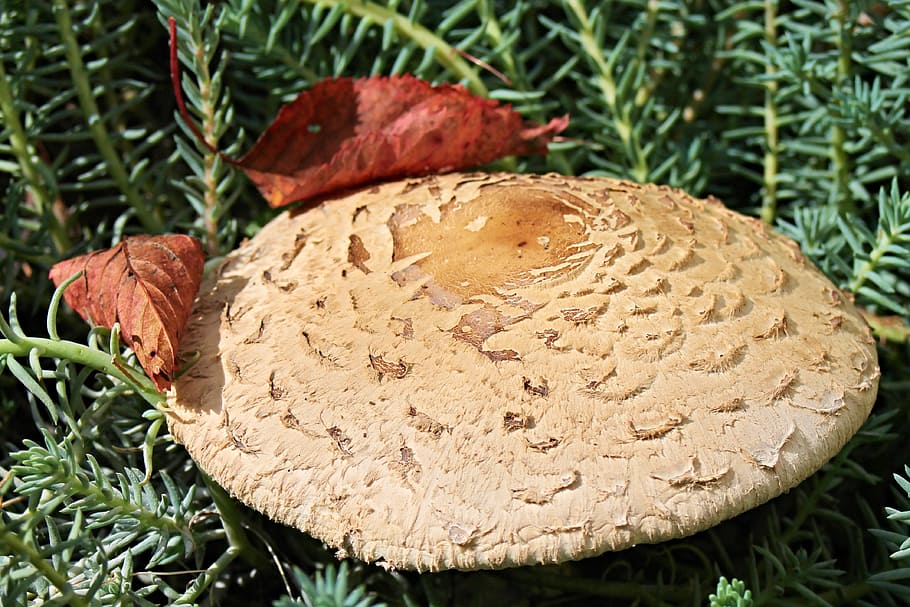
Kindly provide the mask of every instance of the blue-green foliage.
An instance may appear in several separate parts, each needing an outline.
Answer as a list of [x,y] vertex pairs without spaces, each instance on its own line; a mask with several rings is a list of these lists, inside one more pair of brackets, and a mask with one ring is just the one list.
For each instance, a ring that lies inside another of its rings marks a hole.
[[[909,534],[910,481],[892,474],[910,458],[907,390],[910,386],[910,120],[910,1],[830,0],[607,0],[392,0],[381,2],[326,0],[26,0],[0,0],[0,301],[9,312],[0,319],[0,603],[5,605],[258,604],[363,607],[383,601],[395,605],[636,603],[654,605],[901,605],[910,602]],[[493,168],[613,176],[674,185],[758,215],[798,241],[808,257],[870,313],[883,364],[882,398],[866,425],[833,461],[785,497],[693,538],[554,567],[487,573],[405,574],[335,560],[322,546],[240,507],[201,474],[166,432],[160,397],[110,330],[91,329],[62,307],[45,273],[59,258],[112,245],[128,233],[181,232],[199,236],[211,258],[224,254],[273,215],[246,180],[209,145],[238,158],[288,99],[325,77],[403,74],[462,84],[475,93],[510,103],[529,120],[541,122],[568,113],[572,123],[547,156],[501,160]],[[176,19],[182,88],[191,118],[206,138],[202,145],[175,113],[167,50],[167,17]]]
[[[225,156],[237,156],[242,148],[244,139],[242,130],[230,130],[234,121],[230,92],[224,85],[224,75],[230,56],[220,46],[220,38],[228,12],[209,3],[204,9],[197,5],[170,0],[158,0],[159,18],[164,26],[168,17],[176,19],[178,58],[187,69],[180,81],[192,117],[196,120],[208,146],[222,151]],[[175,123],[181,127],[181,134],[175,136],[176,155],[189,170],[189,175],[173,182],[192,209],[196,218],[191,230],[201,237],[209,254],[216,255],[231,248],[237,236],[237,221],[229,217],[230,208],[243,191],[237,172],[223,157],[200,143],[175,112]],[[232,139],[225,142],[225,135],[231,132]]]
[[889,187],[878,190],[876,213],[871,225],[859,215],[839,213],[835,207],[800,207],[793,211],[793,223],[781,222],[782,230],[802,244],[803,249],[818,266],[842,288],[856,295],[861,303],[885,312],[910,317],[910,199],[910,194],[901,192],[896,178]]

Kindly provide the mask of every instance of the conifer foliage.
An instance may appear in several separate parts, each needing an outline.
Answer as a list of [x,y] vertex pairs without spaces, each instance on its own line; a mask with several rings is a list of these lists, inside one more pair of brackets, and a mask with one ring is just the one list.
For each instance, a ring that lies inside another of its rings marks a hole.
[[[903,0],[695,0],[453,0],[257,0],[0,0],[0,404],[0,604],[6,605],[461,605],[465,604],[822,605],[902,605],[910,602],[910,500],[909,464],[910,312],[910,3]],[[167,434],[160,393],[120,334],[120,324],[90,329],[60,301],[75,274],[57,288],[46,278],[50,266],[64,258],[115,247],[136,234],[189,234],[216,260],[275,215],[248,180],[226,157],[240,158],[284,104],[328,77],[392,76],[408,73],[437,85],[460,83],[473,93],[509,104],[528,122],[540,124],[568,113],[572,120],[546,154],[494,162],[495,169],[620,177],[680,186],[695,195],[713,194],[796,239],[810,258],[863,308],[879,340],[883,377],[879,402],[861,432],[823,469],[784,497],[692,538],[562,565],[491,572],[423,574],[399,573],[336,558],[316,541],[278,526],[238,504],[204,476]],[[182,90],[203,144],[175,114],[167,50],[170,17],[176,19]]]

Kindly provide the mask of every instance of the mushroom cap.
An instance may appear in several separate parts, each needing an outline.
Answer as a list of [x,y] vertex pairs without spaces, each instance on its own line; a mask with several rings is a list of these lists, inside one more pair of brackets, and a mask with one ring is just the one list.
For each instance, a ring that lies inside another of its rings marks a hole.
[[493,568],[564,561],[693,534],[777,496],[803,480],[838,452],[865,420],[875,399],[879,375],[875,345],[866,325],[849,300],[802,256],[796,243],[713,199],[695,199],[678,190],[601,178],[499,174],[454,174],[382,184],[278,217],[227,258],[204,284],[181,348],[201,356],[170,393],[170,431],[205,471],[243,502],[275,519],[304,530],[347,555],[397,568],[425,570]]

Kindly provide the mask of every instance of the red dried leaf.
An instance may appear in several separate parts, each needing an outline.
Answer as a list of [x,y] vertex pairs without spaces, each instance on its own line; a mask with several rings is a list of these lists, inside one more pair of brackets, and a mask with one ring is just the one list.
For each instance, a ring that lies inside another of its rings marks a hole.
[[49,276],[57,286],[80,270],[83,275],[67,288],[64,294],[65,301],[88,322],[110,328],[119,321],[123,337],[135,353],[141,365],[160,392],[170,387],[180,341],[201,281],[205,256],[199,241],[186,235],[142,236],[127,237],[114,248],[94,252],[57,263],[51,268]]
[[238,163],[274,207],[383,179],[457,170],[487,163],[504,156],[545,153],[547,143],[568,125],[568,117],[556,118],[546,125],[525,124],[519,114],[495,101],[471,95],[463,87],[444,84],[436,87],[411,75],[360,79],[342,78],[320,82],[283,108],[255,145]]

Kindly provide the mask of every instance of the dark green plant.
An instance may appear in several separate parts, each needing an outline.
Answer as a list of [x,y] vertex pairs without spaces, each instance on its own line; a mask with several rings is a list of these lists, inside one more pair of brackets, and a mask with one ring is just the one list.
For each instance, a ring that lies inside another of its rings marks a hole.
[[[548,0],[366,1],[360,0],[154,0],[0,0],[0,301],[0,499],[0,603],[5,605],[233,604],[328,605],[576,604],[707,605],[901,605],[910,602],[908,481],[898,475],[910,458],[907,391],[910,386],[910,123],[906,117],[910,82],[910,1]],[[176,18],[184,92],[191,117],[209,144],[236,158],[289,98],[325,76],[409,73],[437,82],[460,82],[474,92],[511,103],[530,121],[570,113],[571,125],[547,156],[502,160],[495,169],[615,176],[678,186],[755,214],[797,240],[808,257],[867,310],[880,346],[883,378],[879,403],[861,432],[822,470],[785,496],[695,537],[562,565],[492,572],[398,573],[336,560],[320,543],[275,525],[233,501],[200,473],[167,433],[159,396],[113,331],[90,329],[61,303],[46,275],[51,263],[74,254],[110,246],[132,232],[181,232],[199,236],[214,260],[273,216],[246,179],[177,121],[167,58],[167,17]]]

